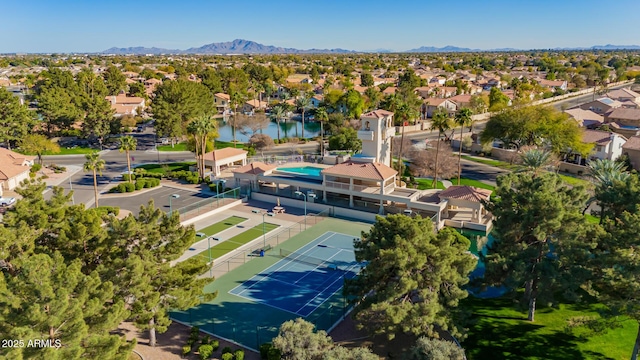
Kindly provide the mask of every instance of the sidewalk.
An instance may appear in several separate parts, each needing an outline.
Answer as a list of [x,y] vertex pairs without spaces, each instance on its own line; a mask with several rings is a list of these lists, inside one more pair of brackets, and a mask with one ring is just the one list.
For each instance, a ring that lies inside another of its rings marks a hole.
[[[221,240],[211,242],[212,247],[263,223],[263,216],[259,214],[249,214],[245,212],[232,210],[224,212],[225,217],[217,216],[213,216],[195,223],[195,229],[200,230],[215,223],[222,221],[227,218],[233,216],[247,218],[249,219],[235,226],[213,235],[213,236]],[[181,262],[196,255],[205,250],[207,250],[210,242],[205,238],[193,244],[179,259],[173,261],[172,265],[178,262]],[[269,223],[280,225],[279,227],[267,233],[266,236],[268,237],[272,234],[278,232],[296,223],[275,217],[269,217],[264,220]],[[221,261],[235,252],[235,250],[219,258],[214,259],[214,261]],[[257,238],[252,240],[243,246],[248,245],[259,239],[263,239],[262,235]]]

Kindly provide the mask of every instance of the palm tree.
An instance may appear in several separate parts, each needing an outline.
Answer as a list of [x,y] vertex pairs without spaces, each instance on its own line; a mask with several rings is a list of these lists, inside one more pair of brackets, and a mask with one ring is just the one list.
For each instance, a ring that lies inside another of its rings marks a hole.
[[460,126],[460,134],[461,134],[460,138],[458,166],[458,186],[461,182],[461,163],[462,141],[463,130],[465,126],[470,126],[472,122],[471,117],[472,113],[470,109],[466,108],[461,108],[455,115],[454,121],[456,125]]
[[194,118],[187,126],[187,132],[194,136],[196,159],[201,178],[204,178],[205,174],[205,166],[204,155],[206,152],[207,141],[210,137],[213,138],[217,137],[216,127],[217,125],[214,119],[208,115],[204,115]]
[[448,113],[445,111],[438,111],[433,114],[430,130],[438,130],[438,139],[436,145],[436,152],[434,168],[435,168],[434,177],[432,185],[434,189],[437,187],[437,180],[438,176],[437,172],[438,168],[438,159],[440,143],[441,139],[441,135],[451,128],[451,120]]
[[125,136],[120,139],[120,145],[119,152],[126,152],[127,162],[128,173],[129,177],[127,181],[132,182],[131,164],[130,157],[130,151],[135,151],[137,146],[137,140],[132,136]]
[[318,107],[315,111],[315,116],[316,120],[320,122],[321,128],[320,134],[321,140],[320,145],[321,143],[320,150],[321,156],[324,155],[324,132],[323,125],[325,121],[328,121],[328,115],[326,107],[322,106]]
[[234,146],[235,148],[236,140],[236,127],[237,119],[238,113],[237,115],[238,108],[241,104],[245,102],[245,95],[238,91],[233,91],[230,95],[230,102],[232,105],[234,109],[233,124],[232,122],[233,132],[233,140]]
[[403,156],[403,151],[405,128],[409,123],[415,121],[415,118],[419,116],[418,110],[405,101],[401,101],[395,112],[398,118],[402,120],[402,132],[401,137],[400,150],[398,153],[399,157],[398,162],[398,171],[400,176],[403,177],[403,171],[402,173],[404,163]]
[[625,181],[630,177],[630,173],[626,172],[626,167],[623,163],[605,159],[597,159],[589,162],[587,165],[589,167],[591,176],[595,179],[598,186],[605,187],[609,187],[618,181]]
[[[598,190],[595,192],[602,194],[612,187],[616,182],[625,182],[630,178],[631,174],[627,172],[624,163],[614,161],[607,159],[597,159],[586,163],[590,171],[590,176],[594,178]],[[605,207],[602,203],[600,204],[601,210],[600,223],[602,223],[604,219]],[[588,203],[583,212],[584,213],[595,199],[594,197],[589,199]]]
[[553,160],[553,155],[549,152],[544,150],[538,149],[529,149],[521,154],[520,156],[522,160],[522,169],[518,170],[520,172],[525,171],[532,172],[536,176],[540,170],[550,167]]
[[275,106],[274,107],[271,113],[271,118],[276,120],[277,126],[277,134],[278,142],[280,139],[280,120],[284,118],[286,116],[286,112],[284,107],[279,104]]
[[310,99],[306,96],[302,96],[296,100],[296,106],[301,109],[302,117],[302,131],[301,135],[304,140],[304,127],[305,115],[305,111],[310,107],[311,103]]
[[104,160],[100,158],[98,152],[93,152],[85,155],[86,161],[83,167],[84,171],[91,171],[93,174],[95,205],[96,209],[99,205],[98,203],[98,199],[97,174],[102,175],[102,170],[104,170],[106,164]]

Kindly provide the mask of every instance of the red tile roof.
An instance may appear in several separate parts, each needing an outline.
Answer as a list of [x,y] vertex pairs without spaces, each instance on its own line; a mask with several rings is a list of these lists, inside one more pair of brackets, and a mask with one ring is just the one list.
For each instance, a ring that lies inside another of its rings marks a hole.
[[370,163],[363,163],[351,161],[348,161],[324,170],[322,170],[322,174],[326,175],[339,176],[378,180],[385,180],[395,176],[397,171],[381,163],[376,162]]
[[394,115],[394,113],[392,112],[380,109],[376,110],[363,114],[362,117],[376,118],[378,119],[383,118],[390,115]]
[[235,173],[240,173],[257,175],[262,174],[269,170],[276,168],[276,165],[268,165],[261,162],[253,162],[232,171]]
[[470,186],[462,185],[464,186],[451,186],[438,194],[441,199],[459,199],[468,201],[473,202],[480,202],[483,200],[488,200],[492,192],[491,190],[483,189]]

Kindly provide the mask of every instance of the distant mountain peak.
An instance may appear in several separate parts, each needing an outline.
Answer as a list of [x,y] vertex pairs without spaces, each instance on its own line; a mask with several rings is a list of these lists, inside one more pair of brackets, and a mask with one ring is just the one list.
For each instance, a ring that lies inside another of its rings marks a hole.
[[231,41],[206,44],[200,47],[196,47],[183,50],[173,50],[153,48],[138,47],[120,48],[114,47],[101,52],[107,54],[175,54],[179,53],[184,54],[293,54],[316,53],[353,53],[356,51],[341,49],[313,49],[303,50],[292,48],[286,48],[260,44],[254,41],[242,39],[236,39]]
[[[102,52],[104,54],[134,54],[138,55],[151,54],[157,55],[164,54],[275,54],[334,54],[357,53],[358,51],[349,50],[337,48],[333,49],[306,49],[286,48],[270,45],[265,45],[254,41],[243,39],[237,39],[230,41],[206,44],[199,47],[195,47],[184,50],[158,48],[154,47],[149,48],[140,46],[136,47],[119,48],[113,47]],[[440,52],[444,53],[467,52],[491,52],[514,51],[525,51],[522,49],[506,48],[482,49],[474,49],[449,45],[443,47],[423,46],[418,48],[402,51],[406,53],[435,53]],[[596,45],[591,47],[561,48],[555,48],[555,50],[640,50],[640,46],[636,45],[616,45],[609,44],[605,45]],[[377,50],[361,51],[367,53],[381,53],[394,52],[393,50],[383,49],[375,49]]]

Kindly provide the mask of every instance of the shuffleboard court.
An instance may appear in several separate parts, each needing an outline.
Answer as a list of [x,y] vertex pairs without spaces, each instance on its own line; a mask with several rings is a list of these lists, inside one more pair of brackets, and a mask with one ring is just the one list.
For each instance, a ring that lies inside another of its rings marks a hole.
[[334,232],[327,232],[294,252],[281,252],[272,256],[282,256],[281,260],[229,291],[230,294],[292,313],[298,316],[307,317],[332,296],[342,288],[344,280],[355,277],[360,269],[360,264],[356,262],[353,247],[353,236]]

